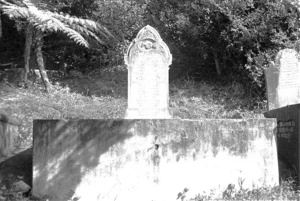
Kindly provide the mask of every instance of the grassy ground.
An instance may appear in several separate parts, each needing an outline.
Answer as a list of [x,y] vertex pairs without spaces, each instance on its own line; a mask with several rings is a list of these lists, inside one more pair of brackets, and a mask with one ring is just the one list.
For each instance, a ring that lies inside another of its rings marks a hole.
[[[96,71],[88,75],[74,74],[70,77],[61,79],[58,75],[51,75],[53,86],[51,93],[47,94],[43,92],[43,87],[39,82],[35,83],[31,83],[29,88],[20,88],[6,82],[0,82],[0,111],[20,120],[22,122],[21,131],[19,142],[20,147],[27,148],[32,147],[32,121],[35,119],[67,119],[71,118],[90,119],[114,119],[123,118],[127,105],[127,74],[126,70],[118,69],[114,71]],[[214,82],[196,82],[192,80],[178,80],[170,84],[170,107],[174,118],[187,118],[191,119],[206,118],[263,118],[263,112],[266,111],[266,101],[258,98],[250,98],[240,83],[233,83],[226,85]],[[204,200],[218,199],[237,200],[249,199],[254,200],[268,200],[299,199],[298,192],[292,190],[291,182],[285,182],[281,186],[266,188],[259,188],[251,191],[238,187],[230,187],[223,192],[216,193],[212,191],[210,194],[199,194],[193,200],[199,201]],[[185,190],[178,195],[178,200],[185,200]],[[24,198],[20,198],[14,197],[10,200],[27,200]],[[1,201],[1,188],[0,190],[0,201]]]
[[[99,119],[114,119],[123,118],[127,105],[127,72],[124,70],[117,71],[97,71],[86,76],[78,75],[61,79],[57,76],[50,76],[54,84],[50,94],[44,93],[43,86],[39,83],[31,83],[29,88],[25,89],[16,87],[6,82],[0,82],[0,110],[5,113],[22,121],[21,136],[22,146],[31,146],[32,140],[32,119],[60,119],[64,118]],[[243,88],[239,83],[233,83],[229,85],[223,85],[220,83],[196,82],[192,80],[180,80],[170,83],[170,107],[174,118],[186,118],[190,119],[207,118],[263,118],[263,112],[266,111],[266,101],[259,101],[249,98]]]

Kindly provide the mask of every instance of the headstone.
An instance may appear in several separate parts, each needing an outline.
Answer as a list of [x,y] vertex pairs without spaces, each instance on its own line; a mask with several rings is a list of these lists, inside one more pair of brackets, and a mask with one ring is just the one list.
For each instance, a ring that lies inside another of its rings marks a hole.
[[275,64],[271,64],[271,66],[265,71],[267,88],[268,105],[268,109],[270,110],[282,107],[289,105],[296,104],[300,103],[300,73],[299,58],[299,54],[295,50],[291,49],[285,49],[280,51],[277,55],[275,60]]
[[166,119],[171,118],[169,110],[169,77],[168,73],[172,58],[168,47],[162,40],[159,34],[155,29],[148,25],[141,29],[136,38],[129,47],[126,55],[125,56],[125,63],[128,68],[128,106],[125,118],[130,119]]

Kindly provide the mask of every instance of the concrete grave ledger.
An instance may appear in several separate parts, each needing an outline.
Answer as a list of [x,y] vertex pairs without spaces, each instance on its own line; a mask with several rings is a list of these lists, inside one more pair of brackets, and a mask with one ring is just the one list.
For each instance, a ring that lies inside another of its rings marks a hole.
[[171,118],[169,110],[169,66],[172,60],[172,56],[166,44],[162,40],[159,33],[149,25],[140,30],[135,40],[131,43],[125,56],[125,63],[128,67],[128,106],[125,118],[130,119],[166,119]]
[[275,65],[271,65],[265,72],[267,88],[268,105],[268,109],[271,110],[275,109],[289,105],[296,104],[300,103],[300,76],[299,53],[292,49],[284,49],[279,52],[276,57],[275,61]]
[[80,201],[95,201],[99,200],[114,201],[142,201],[176,200],[177,194],[185,188],[189,188],[189,193],[196,195],[204,190],[208,192],[212,189],[220,189],[224,191],[229,184],[235,184],[238,188],[238,182],[244,180],[243,188],[260,187],[264,185],[278,185],[278,176],[277,153],[274,132],[276,125],[275,119],[219,120],[186,120],[170,119],[168,120],[71,120],[67,121],[59,120],[34,120],[33,125],[34,146],[33,167],[33,195],[40,197],[51,197],[57,201],[64,201],[73,198],[80,198]]

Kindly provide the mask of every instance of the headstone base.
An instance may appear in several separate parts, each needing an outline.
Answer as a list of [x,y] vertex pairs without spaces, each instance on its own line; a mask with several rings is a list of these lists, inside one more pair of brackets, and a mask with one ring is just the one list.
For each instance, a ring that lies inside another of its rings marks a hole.
[[144,109],[140,108],[128,108],[125,115],[125,119],[172,119],[172,117],[170,114],[169,110],[165,109],[151,108]]

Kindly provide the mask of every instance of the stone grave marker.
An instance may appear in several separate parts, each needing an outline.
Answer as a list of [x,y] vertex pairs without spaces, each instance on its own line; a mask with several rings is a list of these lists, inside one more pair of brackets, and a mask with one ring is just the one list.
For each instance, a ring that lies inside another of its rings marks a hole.
[[275,64],[271,64],[271,65],[265,72],[267,88],[268,105],[268,109],[271,110],[275,109],[289,105],[296,104],[300,103],[300,73],[299,58],[299,54],[295,50],[291,49],[285,49],[280,51],[277,55],[275,60]]
[[125,63],[128,68],[128,106],[125,118],[130,119],[166,119],[171,118],[169,110],[169,77],[168,73],[172,58],[169,49],[165,43],[164,43],[159,34],[153,27],[148,25],[140,30],[136,38],[129,47],[125,57]]

